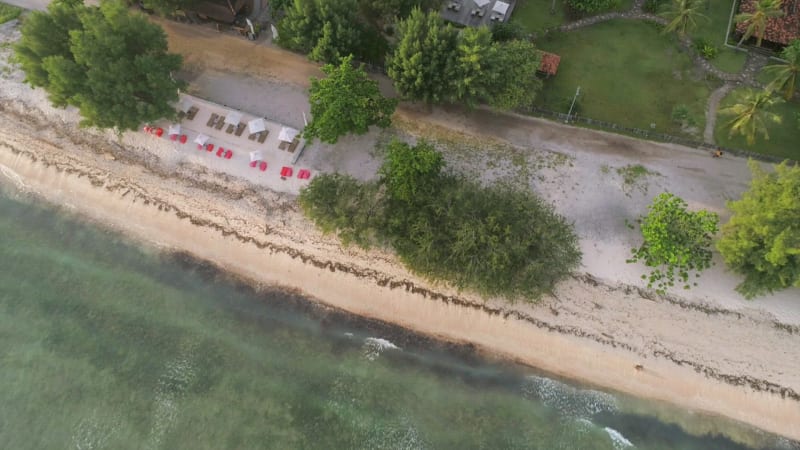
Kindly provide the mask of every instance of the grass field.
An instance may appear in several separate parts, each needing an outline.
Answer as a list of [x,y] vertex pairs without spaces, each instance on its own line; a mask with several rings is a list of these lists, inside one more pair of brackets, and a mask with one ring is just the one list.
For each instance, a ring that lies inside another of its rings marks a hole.
[[[800,114],[800,103],[794,101],[781,104],[774,107],[773,111],[782,117],[782,122],[778,124],[768,124],[767,130],[771,139],[765,141],[761,136],[757,136],[754,146],[748,146],[745,139],[738,135],[730,138],[728,124],[732,117],[718,115],[715,131],[715,139],[718,144],[727,147],[742,149],[754,152],[796,160],[800,160],[800,126],[798,114]],[[730,106],[733,102],[736,91],[732,91],[720,104],[720,109]]]
[[[525,29],[530,32],[536,32],[557,27],[570,21],[568,17],[568,11],[564,0],[558,0],[554,2],[553,0],[518,0],[518,1],[513,11],[511,21],[518,23]],[[617,11],[628,11],[632,6],[634,0],[619,0],[619,6],[613,10]]]
[[[624,20],[615,20],[572,32],[554,34],[536,43],[539,48],[562,55],[558,75],[546,81],[537,103],[541,107],[557,111],[566,112],[577,87],[581,86],[580,113],[584,116],[628,126],[677,135],[687,135],[671,118],[673,106],[686,104],[700,134],[705,124],[704,111],[709,92],[719,83],[705,81],[702,74],[697,74],[688,55],[680,50],[673,38],[662,35],[658,27],[649,23]],[[696,138],[699,134],[690,134]]]
[[9,5],[4,3],[0,3],[0,24],[5,23],[14,19],[18,18],[22,11],[22,9],[18,7]]
[[719,54],[711,62],[714,66],[723,71],[731,73],[737,73],[741,70],[746,58],[746,53],[737,51],[724,46],[733,0],[706,0],[705,7],[701,13],[706,16],[707,20],[700,20],[696,29],[691,32],[692,39],[703,39],[715,46],[719,49]]

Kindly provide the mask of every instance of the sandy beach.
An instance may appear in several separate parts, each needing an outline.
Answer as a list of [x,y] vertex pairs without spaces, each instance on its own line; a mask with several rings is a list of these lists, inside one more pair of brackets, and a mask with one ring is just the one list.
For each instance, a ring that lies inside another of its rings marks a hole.
[[[594,198],[579,192],[593,190],[613,192],[628,199],[619,216],[629,217],[653,195],[623,193],[618,184],[598,187],[586,182],[574,188],[550,181],[569,173],[572,180],[584,180],[599,165],[597,159],[583,158],[551,138],[553,155],[567,155],[567,159],[549,156],[537,173],[517,172],[576,223],[586,255],[582,272],[560,285],[554,295],[534,305],[482,298],[422,280],[405,270],[387,251],[344,248],[331,237],[321,235],[299,212],[293,194],[270,189],[263,183],[215,169],[214,164],[176,149],[171,143],[139,133],[112,134],[78,129],[76,111],[51,109],[42,93],[23,86],[18,71],[0,79],[0,173],[5,181],[57,205],[167,250],[183,250],[258,284],[289,287],[337,308],[393,323],[442,339],[472,343],[485,352],[509,358],[567,378],[736,420],[800,441],[800,334],[796,290],[775,299],[768,308],[733,297],[734,278],[719,266],[703,278],[705,289],[688,297],[658,296],[636,285],[637,270],[619,270],[618,254],[626,252],[633,233],[602,238],[611,229],[626,233],[622,220],[606,224],[592,216],[582,218]],[[368,177],[376,167],[377,155],[341,157],[340,149],[311,148],[304,163],[316,170],[344,169]],[[705,197],[735,196],[746,184],[738,180],[723,194],[699,186],[683,188],[691,203],[720,208],[720,201]],[[630,138],[614,137],[609,145],[609,160],[625,163],[624,146],[646,145]],[[421,113],[402,111],[398,116],[408,136],[428,135],[432,130],[414,126]],[[464,170],[477,170],[475,160],[452,152],[447,162]],[[744,161],[732,161],[716,177],[740,174]],[[424,113],[426,122],[444,129],[444,112]],[[510,145],[531,137],[500,130],[499,134]],[[659,154],[659,145],[647,144],[652,150],[648,163],[676,158]],[[359,148],[358,139],[345,140],[341,147]],[[662,167],[656,184],[673,175]],[[464,130],[472,129],[469,116],[463,117]],[[672,148],[691,159],[689,149]],[[600,141],[602,134],[584,135]],[[546,131],[532,126],[530,134]],[[360,139],[376,139],[374,134]]]

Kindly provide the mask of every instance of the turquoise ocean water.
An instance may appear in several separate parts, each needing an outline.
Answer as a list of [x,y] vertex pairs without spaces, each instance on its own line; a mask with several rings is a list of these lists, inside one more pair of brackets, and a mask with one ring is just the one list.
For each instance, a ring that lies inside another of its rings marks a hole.
[[[482,358],[469,348],[441,343],[386,325],[322,308],[296,295],[279,290],[257,292],[210,267],[179,254],[164,254],[132,243],[115,234],[7,192],[0,194],[0,449],[474,449],[693,449],[798,448],[796,444],[724,421],[559,381],[531,369]],[[674,422],[693,430],[690,435]]]

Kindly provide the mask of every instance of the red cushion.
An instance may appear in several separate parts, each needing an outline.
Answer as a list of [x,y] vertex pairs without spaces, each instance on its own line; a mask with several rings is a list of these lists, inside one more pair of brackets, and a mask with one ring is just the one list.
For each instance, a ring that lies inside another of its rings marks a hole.
[[267,162],[263,161],[261,161],[259,167],[261,171],[265,171],[266,170],[268,166]]
[[281,169],[281,176],[284,177],[291,177],[293,173],[293,169],[291,167],[285,166]]
[[227,159],[231,159],[233,155],[233,152],[231,150],[227,150],[225,153],[225,158]]
[[220,147],[219,147],[216,153],[216,156],[221,157],[223,154],[225,150],[224,148]]
[[183,144],[185,144],[187,141],[187,136],[185,135],[181,135],[180,139],[180,143]]
[[160,128],[160,127],[156,129],[155,134],[159,137],[161,137],[162,136],[164,132],[163,128]]
[[257,166],[258,162],[259,161],[251,161],[250,163],[250,167],[255,168]]
[[214,145],[212,144],[207,144],[206,146],[206,150],[209,152],[213,151],[214,149]]

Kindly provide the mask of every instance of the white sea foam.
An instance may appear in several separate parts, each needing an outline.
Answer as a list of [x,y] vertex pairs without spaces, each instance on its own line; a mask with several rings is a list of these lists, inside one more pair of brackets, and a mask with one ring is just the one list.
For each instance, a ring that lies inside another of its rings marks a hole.
[[119,418],[113,417],[109,418],[107,417],[99,418],[96,410],[90,417],[85,418],[76,424],[71,437],[75,450],[90,450],[106,448],[109,438],[116,432],[119,427]]
[[186,345],[179,357],[167,363],[164,372],[159,379],[155,394],[153,417],[153,422],[145,448],[152,449],[160,449],[164,436],[177,419],[179,412],[179,402],[195,378],[195,368],[193,364],[193,345]]
[[611,394],[589,389],[579,389],[549,378],[536,376],[529,376],[522,388],[525,397],[539,400],[547,406],[555,409],[567,417],[582,418],[588,417],[601,412],[612,412],[617,410],[616,398]]
[[362,349],[363,354],[366,359],[373,361],[377,359],[383,351],[389,349],[402,350],[391,342],[381,338],[374,338],[370,337],[365,339]]
[[14,183],[18,189],[27,191],[28,187],[20,175],[7,166],[0,164],[0,174],[4,175],[8,179]]
[[608,427],[605,427],[604,429],[610,437],[615,449],[620,450],[635,446],[618,431]]

